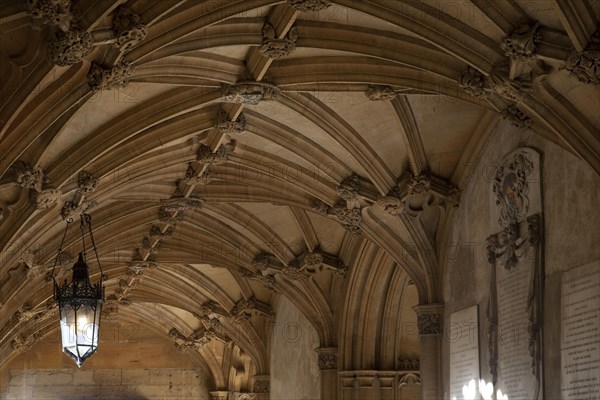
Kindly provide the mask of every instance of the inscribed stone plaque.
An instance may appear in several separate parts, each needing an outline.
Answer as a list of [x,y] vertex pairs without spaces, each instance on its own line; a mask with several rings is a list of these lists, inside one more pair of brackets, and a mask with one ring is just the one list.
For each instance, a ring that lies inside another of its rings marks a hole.
[[497,166],[491,192],[493,224],[501,230],[487,238],[487,256],[491,267],[490,282],[490,295],[487,313],[489,320],[489,334],[490,370],[497,397],[506,396],[512,400],[535,400],[540,398],[542,372],[541,329],[543,273],[541,253],[542,216],[540,156],[534,149],[519,148],[503,158]]
[[446,338],[450,343],[450,399],[455,400],[459,400],[464,399],[464,394],[477,387],[479,383],[479,352],[478,329],[478,307],[476,305],[465,309],[452,313],[450,317],[450,324],[447,328]]
[[564,273],[561,278],[561,357],[562,377],[561,381],[562,399],[569,400],[600,400],[600,260],[592,263]]

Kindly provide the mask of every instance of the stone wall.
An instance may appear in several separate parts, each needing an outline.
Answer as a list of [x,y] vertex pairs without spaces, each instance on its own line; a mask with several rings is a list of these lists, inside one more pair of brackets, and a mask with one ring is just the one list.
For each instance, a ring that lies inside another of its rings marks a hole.
[[[496,130],[491,136],[477,165],[460,166],[472,170],[472,175],[461,199],[461,204],[454,220],[452,234],[448,244],[451,248],[444,262],[444,281],[445,321],[449,320],[451,313],[479,303],[480,341],[480,362],[481,378],[490,382],[489,361],[485,334],[487,323],[486,310],[489,293],[490,271],[485,252],[486,238],[499,230],[497,223],[492,225],[490,192],[496,164],[504,156],[518,147],[531,147],[540,152],[542,159],[542,193],[544,212],[544,251],[543,258],[545,266],[543,345],[544,375],[544,400],[560,399],[560,277],[563,272],[600,259],[600,247],[597,242],[600,237],[600,214],[596,211],[600,200],[600,178],[588,165],[551,142],[529,131],[514,128],[501,121]],[[449,390],[449,340],[443,340],[443,389],[446,395]]]
[[10,378],[7,392],[2,395],[2,399],[22,399],[35,400],[39,399],[50,400],[56,399],[64,400],[89,398],[116,399],[132,399],[136,400],[149,399],[209,399],[204,383],[204,378],[200,370],[167,368],[163,369],[83,369],[63,368],[61,369],[39,369],[33,370],[13,369],[8,372]]

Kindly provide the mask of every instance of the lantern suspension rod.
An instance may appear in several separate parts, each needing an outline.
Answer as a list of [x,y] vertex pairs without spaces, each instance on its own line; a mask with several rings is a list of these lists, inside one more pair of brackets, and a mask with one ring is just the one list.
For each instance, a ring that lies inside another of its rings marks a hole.
[[51,276],[56,288],[56,281],[54,272],[58,262],[59,258],[63,252],[63,248],[65,240],[69,225],[70,221],[68,220],[67,219],[65,229],[63,235],[55,261],[51,272]]

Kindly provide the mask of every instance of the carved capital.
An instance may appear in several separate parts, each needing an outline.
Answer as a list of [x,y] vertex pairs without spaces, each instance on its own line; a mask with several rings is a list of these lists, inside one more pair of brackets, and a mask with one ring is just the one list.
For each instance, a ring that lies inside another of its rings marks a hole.
[[255,380],[253,388],[253,392],[256,393],[269,393],[270,391],[270,380],[268,376],[263,376],[259,377],[255,377]]
[[484,98],[488,97],[490,93],[486,77],[480,72],[476,69],[469,66],[465,72],[464,71],[459,80],[459,86],[463,89],[469,94],[475,97]]
[[32,18],[41,20],[42,23],[59,27],[62,31],[67,31],[70,29],[72,17],[70,10],[71,6],[71,0],[28,0],[28,10],[29,14]]
[[585,50],[581,52],[572,54],[568,59],[565,66],[567,70],[581,82],[590,84],[600,84],[600,28],[592,36]]
[[526,129],[530,127],[532,123],[532,121],[525,113],[515,106],[511,106],[503,110],[501,114],[503,119],[507,120],[511,124],[516,127],[520,128],[524,128]]
[[262,101],[271,101],[276,100],[281,90],[275,86],[261,82],[243,82],[232,85],[224,86],[223,91],[223,101],[227,102],[249,104],[255,105]]
[[240,133],[244,131],[246,122],[243,113],[239,115],[239,116],[235,121],[231,121],[226,111],[221,108],[218,113],[216,129],[222,134],[233,133]]
[[443,310],[444,308],[442,304],[429,304],[425,305],[418,305],[413,307],[413,309],[417,315],[417,322],[420,336],[431,335],[440,335],[443,331]]
[[369,100],[374,101],[391,101],[397,97],[397,92],[393,88],[389,86],[377,85],[370,85],[365,92],[365,94]]
[[337,370],[338,368],[337,358],[338,354],[338,349],[335,347],[323,347],[315,349],[317,353],[318,359],[318,365],[320,370]]
[[129,79],[135,68],[125,59],[123,58],[111,68],[107,69],[93,62],[87,76],[89,85],[94,92],[101,90],[108,90],[122,87],[126,87],[129,83]]
[[229,397],[230,393],[227,391],[212,391],[214,392],[210,392],[211,398],[211,400],[230,400]]
[[126,7],[120,7],[114,14],[112,27],[116,37],[114,45],[122,51],[128,51],[146,37],[148,30],[146,26],[138,15]]
[[262,45],[259,50],[263,55],[272,59],[278,59],[286,56],[290,54],[295,50],[296,42],[298,36],[296,27],[292,27],[284,38],[278,39],[274,28],[269,22],[266,22],[262,31],[263,36]]
[[49,43],[49,53],[55,65],[62,66],[69,66],[81,62],[85,56],[89,54],[93,48],[93,44],[92,35],[88,32],[77,30],[72,30],[65,32],[61,31],[57,31]]
[[533,24],[524,23],[519,26],[509,35],[504,37],[499,45],[505,53],[505,55],[516,61],[526,61],[535,56],[536,48],[542,39],[542,35],[538,31],[539,23],[537,22]]
[[322,10],[329,7],[332,3],[328,0],[288,0],[288,4],[298,10],[304,12],[314,12]]

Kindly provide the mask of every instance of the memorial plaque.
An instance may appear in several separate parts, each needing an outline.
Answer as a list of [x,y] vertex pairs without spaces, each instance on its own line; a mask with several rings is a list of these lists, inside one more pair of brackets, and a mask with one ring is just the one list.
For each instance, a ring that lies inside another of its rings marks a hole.
[[563,273],[561,280],[561,365],[562,369],[561,380],[562,399],[569,400],[600,400],[600,261],[595,262]]
[[491,189],[493,223],[501,229],[487,238],[488,261],[491,267],[490,280],[490,295],[487,313],[489,323],[487,334],[491,376],[497,398],[539,400],[542,386],[542,347],[541,343],[543,270],[541,253],[542,209],[540,178],[541,174],[540,156],[534,149],[519,148],[502,159],[497,166]]
[[478,329],[478,306],[473,306],[451,314],[450,321],[445,337],[450,343],[450,400],[462,400],[467,392],[472,391],[472,388],[477,388],[479,383],[479,352]]

